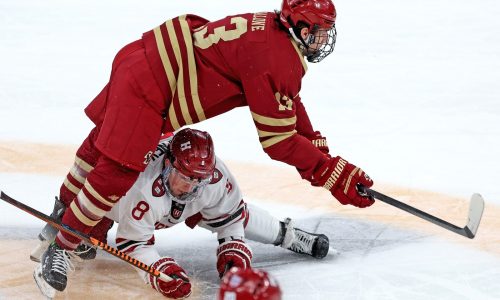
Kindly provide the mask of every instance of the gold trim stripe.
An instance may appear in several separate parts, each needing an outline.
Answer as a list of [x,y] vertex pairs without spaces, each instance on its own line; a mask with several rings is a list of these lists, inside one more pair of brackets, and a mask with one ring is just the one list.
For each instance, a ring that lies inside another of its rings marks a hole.
[[114,207],[114,203],[109,201],[104,198],[90,185],[88,181],[86,181],[84,185],[84,186],[91,195],[96,199],[102,203],[110,207]]
[[277,118],[272,118],[263,116],[253,112],[251,112],[253,119],[258,123],[259,123],[263,125],[276,126],[287,126],[294,125],[296,122],[296,116],[289,118],[281,118],[283,119]]
[[286,132],[273,132],[265,131],[257,129],[258,133],[258,135],[260,138],[276,136],[283,135],[291,135],[296,133],[298,131],[294,130]]
[[188,62],[188,69],[190,81],[190,87],[193,103],[197,116],[197,117],[200,122],[206,119],[199,97],[198,90],[198,86],[196,65],[193,47],[192,38],[189,25],[186,20],[186,16],[184,15],[179,17],[181,28],[186,46]]
[[160,26],[154,29],[154,34],[158,49],[160,56],[169,84],[172,95],[175,91],[176,85],[176,79],[171,63],[170,64],[171,61],[169,57],[163,40],[163,36],[161,32]]
[[[172,99],[176,93],[177,83],[177,79],[173,69],[172,68],[171,59],[168,55],[164,41],[164,39],[160,28],[162,25],[154,29],[155,38],[162,62],[166,73],[170,88],[171,94]],[[171,100],[168,114],[169,118],[168,119],[175,130],[181,127],[178,120],[175,112],[173,103],[173,99]],[[172,20],[167,20],[164,25],[167,28],[172,25]],[[168,31],[170,36],[170,31]]]
[[90,201],[87,196],[83,193],[79,193],[77,197],[80,204],[80,206],[82,206],[91,213],[97,217],[102,218],[107,212],[104,210],[98,207]]
[[80,189],[74,185],[66,178],[65,177],[64,183],[63,183],[65,187],[69,189],[70,191],[76,195],[80,192],[81,189]]
[[355,173],[359,170],[360,170],[359,167],[356,167],[356,168],[352,170],[348,177],[348,179],[345,185],[344,194],[347,194],[351,181]]
[[294,38],[290,38],[290,40],[300,59],[303,66],[305,72],[307,72],[308,68],[306,63],[304,59],[304,56],[298,47],[295,41],[295,40],[292,39]]
[[89,164],[77,156],[75,156],[75,163],[81,168],[85,171],[88,172],[92,171],[94,168]]
[[[182,115],[186,124],[194,124],[189,113],[185,92],[184,84],[184,67],[182,63],[182,56],[179,41],[177,36],[175,30],[172,20],[168,20],[166,24],[167,29],[174,53],[176,61],[178,62],[179,70],[177,86],[177,91],[179,103],[181,109]],[[174,106],[171,106],[172,111]]]
[[95,221],[93,220],[92,220],[83,214],[74,201],[71,202],[70,207],[72,211],[80,222],[81,222],[87,226],[91,226],[92,227],[96,225],[100,220]]
[[264,149],[280,142],[292,136],[295,133],[290,133],[292,134],[288,134],[278,135],[273,137],[265,141],[261,142],[261,144]]

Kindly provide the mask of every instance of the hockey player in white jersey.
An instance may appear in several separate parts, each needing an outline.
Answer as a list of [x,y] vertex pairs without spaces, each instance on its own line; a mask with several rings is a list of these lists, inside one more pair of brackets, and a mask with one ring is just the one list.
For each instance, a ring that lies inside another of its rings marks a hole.
[[[213,143],[209,133],[191,129],[184,129],[173,135],[162,140],[154,153],[148,166],[125,196],[105,216],[118,223],[116,238],[117,248],[129,255],[149,265],[174,279],[169,282],[164,282],[138,269],[140,277],[153,288],[167,297],[176,299],[188,297],[191,292],[191,284],[185,271],[170,257],[162,257],[154,247],[154,231],[184,222],[191,227],[199,226],[208,229],[217,234],[218,245],[216,267],[220,277],[232,267],[245,268],[251,267],[252,253],[244,239],[251,239],[262,243],[280,246],[295,252],[307,254],[317,258],[323,258],[329,251],[329,241],[325,235],[309,233],[293,227],[291,220],[279,221],[267,212],[245,202],[235,179],[223,162],[215,156]],[[45,255],[60,255],[62,263],[51,270],[36,269],[34,276],[39,287],[52,285],[48,278],[57,282],[65,282],[66,278],[61,279],[61,266],[65,277],[67,268],[71,263],[64,259],[66,250],[51,251],[52,243]]]

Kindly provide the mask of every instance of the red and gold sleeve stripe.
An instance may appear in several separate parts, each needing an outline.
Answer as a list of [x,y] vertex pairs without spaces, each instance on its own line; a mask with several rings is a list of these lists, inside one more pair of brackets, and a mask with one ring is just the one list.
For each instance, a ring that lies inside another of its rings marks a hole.
[[170,91],[170,105],[168,109],[168,121],[172,131],[176,130],[183,126],[199,122],[205,120],[206,118],[198,93],[198,82],[191,30],[185,15],[167,21],[153,30],[159,54],[168,80]]
[[271,117],[263,116],[252,111],[252,116],[255,124],[256,124],[258,134],[263,148],[267,148],[284,140],[296,134],[295,126],[297,120],[296,116],[285,118],[275,118]]

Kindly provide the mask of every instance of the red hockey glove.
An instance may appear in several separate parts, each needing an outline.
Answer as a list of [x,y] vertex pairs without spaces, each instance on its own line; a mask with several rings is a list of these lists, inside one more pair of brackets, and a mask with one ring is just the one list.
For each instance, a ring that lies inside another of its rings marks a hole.
[[307,137],[315,147],[325,154],[329,154],[329,149],[327,143],[327,141],[325,137],[323,137],[319,131],[315,131],[313,136]]
[[154,289],[161,293],[165,296],[169,298],[178,299],[182,299],[188,297],[191,293],[191,284],[184,270],[176,263],[174,259],[167,257],[162,257],[152,265],[152,267],[174,279],[168,282],[165,282],[156,277],[149,275],[149,281],[153,289]]
[[250,249],[243,241],[239,240],[233,240],[220,244],[217,250],[217,270],[219,273],[219,277],[222,278],[226,271],[233,267],[245,269],[251,267],[252,253]]
[[360,184],[367,188],[372,186],[373,182],[365,172],[359,168],[349,163],[339,156],[338,156],[327,161],[313,176],[313,185],[317,185],[322,186],[331,192],[334,197],[343,205],[350,204],[362,208],[370,206],[374,203],[374,199],[369,196],[360,196],[355,185]]

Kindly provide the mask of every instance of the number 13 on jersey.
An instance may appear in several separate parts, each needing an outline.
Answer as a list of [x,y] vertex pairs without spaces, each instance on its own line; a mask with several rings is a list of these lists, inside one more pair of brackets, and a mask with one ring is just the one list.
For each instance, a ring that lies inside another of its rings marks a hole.
[[[245,33],[247,32],[247,19],[240,17],[234,17],[230,19],[230,24],[220,26],[216,26],[223,22],[216,22],[202,27],[197,31],[193,35],[194,45],[202,49],[206,49],[213,45],[213,44],[217,44],[220,40],[227,41],[235,40]],[[208,33],[209,30],[214,32],[212,33]],[[234,29],[227,29],[232,28]]]

